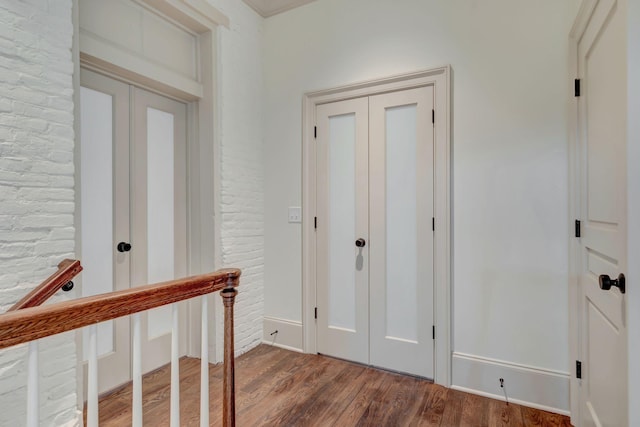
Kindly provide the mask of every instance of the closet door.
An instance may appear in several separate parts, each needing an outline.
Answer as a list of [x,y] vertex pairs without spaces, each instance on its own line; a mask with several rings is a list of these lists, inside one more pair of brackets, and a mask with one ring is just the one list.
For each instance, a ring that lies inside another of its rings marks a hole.
[[321,105],[316,109],[317,141],[317,348],[320,353],[401,372],[432,378],[434,365],[433,320],[433,165],[434,155],[432,114],[433,106],[433,87],[413,89]]
[[[132,162],[132,285],[140,286],[187,276],[186,235],[186,104],[137,88],[133,88],[133,129]],[[186,355],[186,306],[182,303],[153,309],[143,314],[141,328],[143,373],[155,369],[170,362],[172,331],[179,332],[179,355]]]
[[322,105],[317,108],[317,125],[318,129],[317,144],[317,207],[318,211],[317,238],[317,300],[318,304],[317,345],[319,353],[363,363],[369,363],[369,310],[368,177],[368,98],[351,100]]
[[[130,254],[116,251],[117,243],[121,241],[128,242],[130,238],[129,231],[129,133],[130,127],[129,86],[113,79],[82,69],[80,95],[80,120],[81,124],[79,185],[80,219],[77,230],[80,234],[80,246],[78,254],[84,269],[77,279],[82,296],[91,296],[130,288]],[[128,317],[99,324],[97,329],[99,392],[110,390],[130,380],[130,333]],[[83,341],[82,358],[86,362],[88,354],[88,333],[83,329]],[[84,373],[86,380],[86,363]]]
[[369,98],[370,169],[369,174],[370,205],[369,214],[371,243],[369,248],[370,260],[369,292],[370,298],[370,363],[376,366],[426,377],[433,378],[433,354],[434,346],[432,337],[433,315],[433,233],[432,229],[433,207],[433,126],[432,122],[433,94],[432,86],[373,96]]

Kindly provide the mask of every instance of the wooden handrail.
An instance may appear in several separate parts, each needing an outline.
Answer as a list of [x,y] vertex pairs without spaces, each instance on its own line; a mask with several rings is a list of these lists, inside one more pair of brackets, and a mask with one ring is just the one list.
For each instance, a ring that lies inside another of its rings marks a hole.
[[61,288],[83,270],[79,260],[66,259],[58,264],[58,270],[50,276],[38,286],[10,308],[8,311],[14,311],[26,308],[39,306],[56,293]]
[[232,289],[238,286],[241,272],[237,269],[224,269],[217,272],[128,289],[49,305],[22,309],[0,315],[0,349],[31,341],[124,316],[226,289]]

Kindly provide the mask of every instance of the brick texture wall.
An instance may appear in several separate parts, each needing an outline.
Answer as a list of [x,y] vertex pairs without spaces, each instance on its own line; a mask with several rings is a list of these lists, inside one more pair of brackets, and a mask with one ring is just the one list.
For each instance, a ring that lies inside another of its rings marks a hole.
[[219,60],[221,64],[220,88],[221,104],[221,138],[220,157],[217,164],[221,172],[221,209],[221,258],[223,266],[242,268],[241,285],[236,305],[235,327],[236,339],[236,353],[241,354],[258,345],[262,339],[263,307],[264,223],[262,123],[262,35],[263,19],[240,0],[209,0],[213,5],[228,16],[231,23],[229,29],[221,28],[219,32]]
[[[72,84],[72,0],[5,0],[0,3],[0,312],[4,312],[31,288],[54,271],[58,262],[74,254],[74,148]],[[262,126],[262,51],[261,46],[262,18],[239,0],[209,0],[231,18],[231,29],[220,29],[221,95],[221,138],[220,157],[215,164],[220,168],[221,258],[223,265],[243,269],[242,285],[236,308],[236,346],[238,355],[261,343],[263,307],[263,263],[264,225]],[[40,350],[41,388],[41,425],[70,426],[80,424],[76,403],[76,348],[73,334],[64,334],[41,341]],[[0,425],[24,425],[26,404],[26,348],[23,346],[0,352]]]
[[[53,272],[60,260],[74,256],[74,176],[73,152],[74,146],[72,84],[72,0],[2,0],[0,4],[0,312],[4,312],[30,289]],[[80,424],[76,407],[76,348],[73,334],[64,334],[40,341],[41,394],[41,425],[67,426]],[[22,346],[0,352],[0,426],[24,426],[26,405],[26,348]]]

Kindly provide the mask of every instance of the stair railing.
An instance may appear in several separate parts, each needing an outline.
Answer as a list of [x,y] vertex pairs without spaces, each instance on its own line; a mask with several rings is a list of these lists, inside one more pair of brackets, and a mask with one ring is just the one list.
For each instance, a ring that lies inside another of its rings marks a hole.
[[[142,391],[139,322],[139,313],[158,307],[202,296],[201,385],[200,426],[209,426],[209,393],[207,295],[219,291],[224,304],[223,427],[235,427],[234,346],[233,319],[233,309],[241,272],[237,269],[224,269],[212,273],[195,276],[42,306],[28,306],[46,300],[42,295],[51,295],[56,291],[50,291],[58,285],[47,285],[47,292],[35,290],[21,301],[22,306],[0,315],[0,349],[29,342],[27,398],[27,427],[35,427],[39,424],[38,386],[38,340],[53,335],[89,326],[89,340],[87,422],[88,427],[98,427],[97,324],[128,315],[134,315],[133,390],[132,425],[136,427],[142,427]],[[170,427],[178,427],[180,422],[179,407],[179,387],[177,321],[173,320],[171,372],[172,370]],[[63,284],[69,281],[67,275],[74,269],[66,262],[58,272],[45,281],[57,277],[53,282]],[[177,320],[177,310],[173,309],[173,315]],[[26,298],[32,294],[38,297]]]
[[42,304],[56,293],[60,289],[67,291],[71,290],[73,287],[72,279],[83,270],[79,260],[66,259],[58,264],[58,270],[26,295],[19,301],[11,307],[8,311],[13,311],[31,307],[35,307]]

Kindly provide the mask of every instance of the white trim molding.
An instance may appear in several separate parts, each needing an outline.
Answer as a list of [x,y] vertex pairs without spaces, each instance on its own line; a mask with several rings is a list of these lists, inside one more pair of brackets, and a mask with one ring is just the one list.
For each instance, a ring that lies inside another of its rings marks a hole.
[[[93,0],[78,0],[80,16],[76,31],[79,35],[80,60],[83,66],[154,91],[188,102],[207,98],[209,94],[202,81],[213,71],[202,51],[203,39],[214,37],[219,25],[229,26],[229,19],[204,0],[134,0],[114,2],[113,6]],[[129,26],[126,37],[121,35],[120,27],[107,24],[108,20],[122,21]]]
[[435,218],[434,253],[434,319],[436,330],[434,366],[435,382],[448,387],[451,383],[451,243],[451,209],[450,205],[451,185],[451,139],[450,66],[438,68],[324,90],[306,93],[303,98],[302,152],[303,158],[303,180],[302,184],[303,226],[302,294],[303,300],[302,320],[303,330],[303,350],[308,353],[316,353],[316,322],[313,314],[316,303],[316,239],[314,227],[314,218],[316,211],[315,189],[316,185],[316,160],[314,139],[315,111],[317,105],[400,90],[429,86],[434,88],[435,127],[434,144],[434,212]]
[[[504,401],[506,392],[509,402],[564,415],[569,415],[569,373],[509,362],[462,353],[454,352],[452,359],[453,375],[451,388],[462,391]],[[504,379],[504,389],[500,387],[500,378]]]
[[265,18],[272,16],[315,1],[316,0],[242,0],[261,16]]
[[152,9],[163,13],[182,25],[196,32],[201,33],[214,29],[218,24],[227,28],[230,26],[229,18],[205,0],[134,0]]
[[303,345],[303,332],[302,323],[283,319],[265,316],[263,323],[263,343],[298,352],[302,352]]

